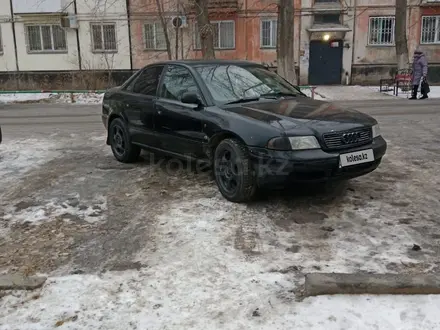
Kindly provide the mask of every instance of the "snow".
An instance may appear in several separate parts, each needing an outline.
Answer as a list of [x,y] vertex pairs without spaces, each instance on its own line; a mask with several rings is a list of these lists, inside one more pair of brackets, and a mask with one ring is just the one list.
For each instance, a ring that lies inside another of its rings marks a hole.
[[[428,94],[429,98],[440,98],[440,86],[430,86],[430,93]],[[409,98],[411,95],[411,91],[404,91],[403,92],[401,88],[399,88],[397,97],[402,98]],[[389,95],[394,97],[392,87],[388,90],[390,91],[382,92],[382,94]],[[369,87],[373,90],[378,92],[380,91],[380,87],[379,86],[375,86],[373,87]],[[421,95],[419,90],[418,97],[422,96]]]
[[72,94],[73,96],[73,103],[84,104],[97,104],[102,103],[103,93],[72,93],[74,94],[66,93],[18,93],[14,94],[0,94],[0,103],[8,103],[31,102],[39,102],[43,101],[47,102],[64,103],[72,103]]
[[0,103],[7,103],[26,102],[36,102],[38,101],[50,99],[51,95],[50,93],[18,93],[14,94],[0,94]]
[[7,140],[5,139],[0,145],[0,177],[3,185],[6,187],[8,183],[14,180],[54,158],[59,155],[59,151],[56,148],[57,144],[46,139],[45,140],[37,139]]
[[[293,273],[283,273],[275,270],[297,264],[310,271],[317,256],[309,252],[310,237],[302,237],[302,232],[286,231],[275,231],[266,213],[247,205],[229,203],[219,196],[197,198],[198,189],[183,191],[181,199],[167,206],[167,210],[157,217],[153,237],[148,239],[145,249],[138,254],[136,259],[147,265],[139,271],[106,272],[101,274],[73,275],[50,278],[40,292],[15,292],[0,299],[0,330],[25,329],[33,330],[53,328],[57,322],[65,320],[63,329],[205,329],[299,329],[400,329],[439,329],[440,296],[429,295],[411,296],[325,296],[308,298],[301,302],[295,301],[292,291],[298,284]],[[384,263],[402,257],[397,248],[390,249],[396,242],[390,240],[388,249],[373,241],[354,239],[349,232],[342,238],[336,231],[325,250],[334,252],[326,257],[324,251],[319,251],[321,265],[328,264],[329,270],[344,272],[362,269],[383,270],[380,265],[374,266],[372,261],[366,265],[356,266],[357,262],[366,261],[367,246],[375,246]],[[360,211],[366,219],[371,219],[370,230],[376,230],[377,212],[388,214],[397,210],[383,210],[373,203]],[[297,239],[303,247],[300,253],[290,253],[269,244],[270,240],[282,245]],[[328,220],[342,225],[354,219],[349,208],[342,217]],[[405,233],[395,231],[396,241],[401,240]],[[381,231],[367,234],[380,240]],[[260,253],[264,252],[265,257],[255,258]],[[203,191],[205,196],[215,192]],[[259,316],[251,315],[258,309]],[[150,245],[154,241],[154,250]]]
[[59,218],[69,222],[73,217],[77,219],[91,223],[106,220],[105,212],[107,209],[107,198],[104,196],[97,196],[91,201],[80,200],[79,196],[77,195],[69,198],[61,199],[58,198],[50,200],[41,205],[25,208],[27,209],[18,210],[13,206],[7,206],[5,209],[6,213],[2,218],[10,223],[25,223],[23,222],[37,224],[43,221],[50,221],[55,218]]
[[379,90],[375,91],[371,87],[365,86],[352,85],[348,86],[319,86],[315,89],[315,93],[323,100],[328,101],[335,101],[358,100],[389,100],[396,97],[385,94],[379,92]]
[[[279,289],[283,282],[276,284],[280,277],[264,278],[257,274],[248,278],[245,276],[231,284],[221,279],[218,284],[223,284],[222,289],[218,288],[214,282],[209,286],[198,287],[195,291],[191,291],[194,287],[191,278],[176,278],[179,288],[173,284],[160,281],[161,273],[124,271],[120,272],[106,273],[102,275],[73,275],[62,277],[50,278],[41,291],[39,297],[32,299],[36,293],[21,292],[6,296],[2,300],[0,312],[0,330],[14,329],[29,330],[52,329],[57,322],[66,320],[61,329],[166,329],[170,330],[191,329],[259,329],[263,330],[294,329],[338,330],[343,329],[377,329],[392,330],[419,329],[430,330],[439,329],[440,296],[432,295],[392,295],[375,296],[369,295],[347,296],[340,295],[312,297],[300,302],[285,302],[275,296],[273,290]],[[258,307],[259,316],[251,316]]]

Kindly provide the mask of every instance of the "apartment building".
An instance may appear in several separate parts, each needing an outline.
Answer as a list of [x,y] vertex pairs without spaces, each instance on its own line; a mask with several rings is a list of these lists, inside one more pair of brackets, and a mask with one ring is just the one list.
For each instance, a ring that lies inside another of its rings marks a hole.
[[7,72],[97,70],[131,69],[129,28],[127,22],[127,10],[125,1],[78,0],[74,1],[60,0],[0,0],[1,26],[1,37],[3,52],[0,58],[0,71]]

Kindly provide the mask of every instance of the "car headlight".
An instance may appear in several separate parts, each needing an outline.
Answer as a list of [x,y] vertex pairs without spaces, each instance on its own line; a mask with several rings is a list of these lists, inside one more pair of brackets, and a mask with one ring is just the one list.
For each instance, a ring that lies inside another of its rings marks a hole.
[[289,137],[290,145],[291,143],[291,148],[294,150],[299,150],[316,149],[320,149],[320,145],[315,136],[300,136],[298,137]]
[[380,136],[381,134],[381,133],[380,129],[379,124],[377,124],[372,126],[372,137],[375,138]]
[[319,141],[313,136],[298,136],[296,137],[277,137],[270,140],[267,145],[267,149],[280,150],[299,150],[316,149],[320,149]]

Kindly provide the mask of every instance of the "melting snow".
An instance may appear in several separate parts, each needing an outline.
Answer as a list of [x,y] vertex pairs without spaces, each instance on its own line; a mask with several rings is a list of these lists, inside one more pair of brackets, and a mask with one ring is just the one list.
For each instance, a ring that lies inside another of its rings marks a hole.
[[[257,258],[247,257],[236,246],[236,231],[240,229],[246,237],[246,231],[256,229],[266,242],[269,235],[275,235],[264,212],[252,211],[246,206],[229,203],[218,197],[179,202],[170,205],[168,211],[158,217],[154,240],[157,245],[153,251],[149,248],[139,253],[138,258],[148,265],[139,271],[109,272],[102,275],[76,275],[50,278],[42,290],[38,299],[29,299],[34,293],[15,293],[4,297],[0,302],[0,329],[30,329],[34,330],[53,328],[58,321],[67,320],[63,326],[67,329],[120,329],[125,328],[178,330],[183,329],[311,329],[387,329],[440,329],[440,296],[327,296],[308,298],[301,302],[296,302],[291,291],[296,286],[294,274],[283,274],[269,269],[293,264],[289,256],[302,254],[286,253],[263,243],[251,242],[256,236],[248,235],[243,243],[256,252],[264,252],[263,256]],[[351,250],[351,256],[333,254],[330,261],[335,271],[348,269],[347,258],[355,258],[366,253],[356,241],[340,248],[338,252]],[[313,264],[305,259],[317,257],[306,253],[301,259],[306,267]],[[336,237],[326,249],[335,251],[338,239]],[[373,205],[365,216],[374,216],[375,210]],[[288,237],[280,236],[281,243]],[[340,219],[342,224],[350,219]]]

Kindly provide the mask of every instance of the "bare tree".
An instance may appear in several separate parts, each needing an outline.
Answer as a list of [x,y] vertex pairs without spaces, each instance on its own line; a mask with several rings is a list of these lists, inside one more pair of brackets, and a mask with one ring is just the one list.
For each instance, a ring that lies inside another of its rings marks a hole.
[[195,0],[196,14],[197,18],[198,34],[200,37],[202,55],[204,59],[215,59],[214,42],[213,29],[210,23],[209,16],[209,9],[208,11],[209,0]]
[[157,9],[164,33],[164,35],[166,46],[168,57],[169,60],[172,60],[172,56],[170,40],[169,38],[168,31],[167,27],[166,20],[163,14],[163,8],[162,10],[161,0],[156,0]]
[[408,48],[407,43],[407,0],[396,0],[395,30],[395,47],[396,51],[397,63],[398,70],[407,69],[409,64]]
[[291,83],[296,85],[297,81],[295,69],[294,54],[294,9],[293,0],[279,0],[278,9],[278,19],[277,52],[277,73]]

